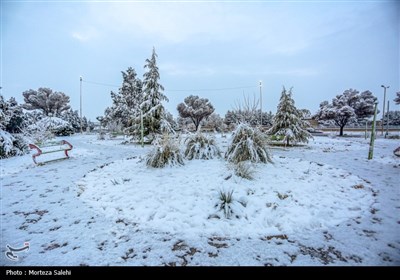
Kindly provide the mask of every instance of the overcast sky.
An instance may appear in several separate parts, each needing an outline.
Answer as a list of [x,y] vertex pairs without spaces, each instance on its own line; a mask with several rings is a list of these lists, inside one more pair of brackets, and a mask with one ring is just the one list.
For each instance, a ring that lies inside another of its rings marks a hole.
[[[71,96],[71,104],[74,109],[79,109],[79,77],[83,75],[83,114],[94,120],[96,116],[102,115],[106,107],[111,105],[110,90],[117,91],[122,79],[121,72],[131,66],[142,76],[145,59],[150,57],[153,45],[156,49],[162,84],[169,100],[165,107],[176,116],[176,107],[187,95],[194,94],[210,99],[219,114],[224,115],[244,94],[259,95],[258,83],[262,79],[263,109],[275,112],[283,85],[292,88],[297,108],[309,108],[314,114],[322,100],[330,100],[347,89],[354,88],[360,91],[371,90],[378,98],[382,109],[383,93],[382,84],[390,86],[387,92],[387,98],[391,103],[391,109],[400,110],[394,103],[395,92],[400,91],[399,55],[400,17],[400,5],[394,1],[336,1],[320,2],[316,1],[282,2],[253,1],[227,2],[210,1],[205,3],[187,1],[183,3],[152,1],[148,3],[135,2],[43,1],[7,1],[1,0],[1,79],[2,93],[7,99],[13,95],[19,102],[23,102],[22,91],[46,86]],[[111,86],[93,84],[88,82],[103,83]]]

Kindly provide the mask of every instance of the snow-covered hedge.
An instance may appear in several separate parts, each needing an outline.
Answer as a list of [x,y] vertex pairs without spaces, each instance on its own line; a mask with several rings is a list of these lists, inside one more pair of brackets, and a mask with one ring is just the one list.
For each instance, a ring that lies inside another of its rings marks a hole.
[[146,164],[151,167],[160,168],[164,167],[167,165],[173,166],[174,165],[182,165],[184,164],[182,155],[179,148],[179,144],[176,140],[172,138],[167,135],[163,135],[162,137],[157,139],[153,142],[154,147],[147,156]]
[[9,133],[5,131],[0,129],[0,158],[5,158],[13,156],[20,155],[24,154],[27,150],[28,147],[26,141],[23,137],[18,135],[14,136]]
[[265,135],[257,128],[253,128],[247,124],[240,124],[236,129],[233,134],[232,141],[229,146],[225,156],[227,160],[236,164],[237,163],[248,160],[255,163],[261,162],[265,163],[272,162],[269,153],[267,146],[267,139]]
[[54,136],[68,136],[73,134],[73,129],[72,125],[68,122],[59,118],[55,117],[44,117],[35,123],[28,126],[24,129],[24,134],[29,138],[31,142],[38,143],[42,143],[50,139]]
[[207,159],[205,160],[211,159],[215,157],[220,157],[220,152],[216,144],[215,138],[211,137],[212,136],[207,137],[206,135],[200,133],[196,133],[189,136],[185,141],[186,144],[185,157],[190,160],[195,159]]
[[60,118],[56,117],[45,117],[39,121],[39,125],[41,122],[45,128],[46,127],[48,131],[50,131],[51,132],[57,136],[68,136],[72,134],[73,134],[73,129],[72,125],[68,122]]

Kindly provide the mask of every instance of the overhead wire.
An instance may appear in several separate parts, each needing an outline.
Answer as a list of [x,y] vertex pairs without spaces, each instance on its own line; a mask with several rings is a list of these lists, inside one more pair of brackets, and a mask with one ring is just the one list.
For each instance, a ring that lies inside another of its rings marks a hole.
[[[172,92],[193,92],[212,91],[218,91],[231,90],[244,89],[253,88],[257,88],[257,86],[239,86],[237,87],[231,87],[219,88],[199,89],[165,89],[165,91]],[[92,81],[82,80],[82,82],[92,84],[110,87],[114,87],[118,88],[121,86],[111,84],[96,82]]]

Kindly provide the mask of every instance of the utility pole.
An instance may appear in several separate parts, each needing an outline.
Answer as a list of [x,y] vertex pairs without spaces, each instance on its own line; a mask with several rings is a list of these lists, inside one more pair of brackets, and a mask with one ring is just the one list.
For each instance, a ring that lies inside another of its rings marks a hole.
[[83,133],[82,120],[82,76],[80,76],[80,126],[81,134]]
[[141,110],[141,116],[140,114],[141,122],[141,146],[144,147],[144,130],[143,121],[143,117],[142,108]]
[[389,100],[387,101],[387,105],[386,120],[386,128],[385,139],[388,135],[389,127]]
[[386,89],[390,88],[390,86],[386,86],[382,85],[380,86],[384,88],[384,96],[383,107],[382,118],[381,131],[381,135],[383,135],[384,131],[384,127],[385,111],[386,95]]
[[368,160],[371,160],[373,157],[374,142],[375,138],[375,126],[376,122],[377,108],[378,103],[377,101],[375,102],[374,115],[372,124],[371,135],[370,145],[369,147]]
[[260,127],[262,127],[262,82],[260,79],[259,83],[260,93]]

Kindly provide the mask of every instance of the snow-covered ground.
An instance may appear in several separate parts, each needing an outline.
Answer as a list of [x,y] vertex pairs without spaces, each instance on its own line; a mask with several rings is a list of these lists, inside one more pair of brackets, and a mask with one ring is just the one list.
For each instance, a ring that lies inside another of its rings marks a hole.
[[[95,136],[77,136],[64,138],[74,145],[70,159],[35,167],[29,155],[1,160],[1,265],[260,265],[400,265],[400,158],[396,158],[392,152],[400,144],[398,140],[377,139],[373,160],[367,160],[368,141],[360,138],[342,138],[316,137],[307,146],[284,149],[275,147],[271,150],[274,164],[257,164],[254,180],[250,181],[235,176],[230,166],[222,159],[186,161],[185,166],[156,169],[146,167],[144,157],[150,148],[131,145],[121,145],[119,140],[97,140]],[[220,190],[233,191],[235,217],[228,219],[216,207]],[[6,245],[21,248],[26,241],[31,245],[29,251],[18,253],[19,261],[11,261],[5,257]],[[219,146],[223,152],[229,139],[218,137]]]

